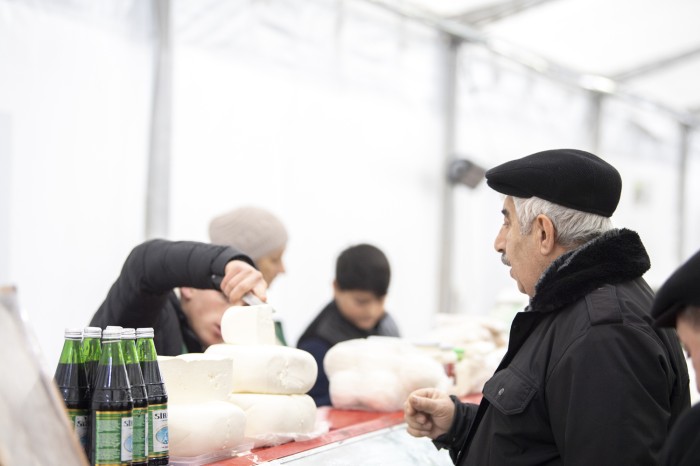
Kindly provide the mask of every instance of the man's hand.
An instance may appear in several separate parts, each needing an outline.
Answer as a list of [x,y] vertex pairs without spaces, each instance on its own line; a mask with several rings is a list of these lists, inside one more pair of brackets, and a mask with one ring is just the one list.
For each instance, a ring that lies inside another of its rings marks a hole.
[[262,273],[244,261],[238,260],[232,260],[225,265],[225,274],[221,282],[220,289],[232,305],[242,305],[241,297],[247,292],[251,292],[263,301],[266,301],[266,294],[267,284],[263,278]]
[[429,388],[416,390],[410,394],[404,405],[404,416],[408,426],[407,430],[410,435],[417,437],[421,437],[426,436],[434,440],[438,436],[447,432],[452,424],[455,409],[454,404],[447,394],[436,389]]

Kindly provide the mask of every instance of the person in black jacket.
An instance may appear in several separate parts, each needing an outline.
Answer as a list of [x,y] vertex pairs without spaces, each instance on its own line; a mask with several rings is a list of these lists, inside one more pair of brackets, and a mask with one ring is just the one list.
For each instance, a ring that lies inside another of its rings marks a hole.
[[493,376],[484,386],[481,404],[464,403],[434,389],[419,390],[408,396],[404,413],[410,435],[430,437],[438,447],[448,448],[455,464],[481,466],[558,465],[653,465],[670,428],[689,404],[688,370],[677,338],[673,331],[654,329],[649,314],[654,294],[642,277],[651,264],[639,236],[631,230],[612,228],[610,218],[617,206],[621,191],[621,177],[615,168],[591,153],[570,149],[544,151],[499,165],[486,172],[488,186],[505,195],[502,212],[504,221],[493,245],[521,291],[529,296],[529,306],[515,316],[511,325],[508,350]]
[[[249,257],[230,247],[187,241],[150,240],[135,247],[127,258],[120,274],[90,322],[91,326],[153,327],[156,350],[159,355],[177,355],[189,352],[201,352],[210,345],[222,342],[220,323],[224,311],[233,304],[242,304],[241,299],[246,292],[251,292],[265,301],[267,284]],[[173,291],[179,287],[179,296]]]
[[[700,250],[675,271],[660,288],[655,298],[651,312],[656,326],[676,328],[679,337],[691,359],[696,378],[695,383],[698,390],[700,390],[700,288],[697,284],[700,280]],[[684,413],[674,426],[669,435],[661,452],[659,464],[663,466],[700,466],[700,402]]]
[[299,338],[297,347],[310,353],[318,364],[318,375],[315,384],[308,393],[314,400],[318,406],[331,405],[328,379],[323,366],[324,357],[330,348],[339,342],[372,336],[399,336],[399,330],[393,319],[383,308],[390,281],[390,265],[384,253],[374,246],[367,244],[360,244],[346,249],[337,258],[335,279],[333,284],[334,298],[315,318]]

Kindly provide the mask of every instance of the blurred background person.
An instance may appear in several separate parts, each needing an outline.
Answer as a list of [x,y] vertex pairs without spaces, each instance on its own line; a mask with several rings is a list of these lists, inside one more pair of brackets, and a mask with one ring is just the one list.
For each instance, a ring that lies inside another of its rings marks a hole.
[[[652,315],[655,325],[661,327],[675,327],[682,344],[691,359],[696,385],[700,391],[700,288],[697,284],[700,280],[700,250],[675,271],[659,289],[652,307]],[[660,454],[660,466],[690,466],[700,465],[700,403],[696,403],[680,417],[671,430]]]
[[297,347],[312,354],[318,365],[318,374],[316,382],[308,394],[312,397],[318,406],[331,405],[328,378],[324,370],[323,361],[326,354],[331,347],[338,343],[348,340],[373,336],[400,336],[398,327],[393,319],[384,309],[384,305],[390,281],[390,265],[384,253],[376,247],[368,244],[361,244],[347,248],[338,256],[336,263],[336,275],[333,284],[334,299],[320,312],[303,333],[299,339]]
[[[269,287],[277,276],[285,272],[283,257],[288,241],[288,234],[284,225],[276,216],[266,209],[252,206],[245,206],[224,213],[213,218],[209,225],[209,236],[212,244],[230,246],[247,254],[254,262]],[[275,314],[275,329],[277,338],[281,344],[287,345],[282,323]]]

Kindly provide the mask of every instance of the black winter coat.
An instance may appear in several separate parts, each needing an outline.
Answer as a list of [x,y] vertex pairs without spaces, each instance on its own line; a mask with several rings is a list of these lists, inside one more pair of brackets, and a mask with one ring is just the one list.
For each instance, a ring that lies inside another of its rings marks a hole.
[[213,276],[223,277],[226,263],[234,259],[243,260],[253,265],[253,261],[233,248],[189,241],[174,242],[163,240],[150,240],[134,248],[124,263],[121,273],[111,288],[105,300],[92,318],[90,325],[104,328],[110,324],[130,328],[153,327],[156,350],[159,355],[177,355],[188,352],[201,352],[205,349],[188,324],[178,298],[172,290],[178,287],[189,287],[201,289],[220,289],[212,280]]
[[485,385],[480,406],[456,402],[456,414],[451,430],[434,441],[437,446],[448,447],[455,464],[479,466],[560,465],[611,466],[653,465],[669,430],[683,410],[689,406],[689,389],[687,367],[676,335],[673,331],[653,329],[649,315],[653,294],[641,276],[650,266],[648,256],[636,232],[623,229],[610,231],[555,260],[540,279],[527,309],[517,314],[512,323],[508,350],[493,377]]
[[700,465],[700,402],[684,413],[674,426],[664,446],[660,456],[660,466],[696,466]]

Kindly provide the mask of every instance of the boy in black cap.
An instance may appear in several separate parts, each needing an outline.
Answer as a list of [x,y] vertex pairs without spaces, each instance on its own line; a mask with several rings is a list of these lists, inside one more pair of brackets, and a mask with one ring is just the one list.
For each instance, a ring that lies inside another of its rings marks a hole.
[[615,168],[595,155],[580,150],[562,149],[545,151],[499,165],[485,173],[488,185],[505,196],[502,212],[505,219],[493,245],[521,291],[529,296],[529,305],[513,319],[508,350],[493,377],[485,384],[481,405],[465,403],[433,389],[418,390],[409,396],[404,409],[410,435],[431,437],[437,447],[449,448],[455,464],[479,466],[548,465],[653,465],[669,428],[689,403],[687,367],[677,338],[671,331],[652,328],[649,312],[654,294],[642,277],[651,264],[638,234],[626,229],[613,229],[610,218],[617,206],[621,191],[621,177]]
[[[658,291],[651,311],[655,326],[664,327],[675,327],[681,341],[691,357],[696,379],[696,386],[700,391],[700,288],[697,284],[700,280],[700,252],[698,252],[674,272]],[[663,466],[700,466],[700,404],[696,404],[681,417],[671,431],[662,451],[659,464]]]

